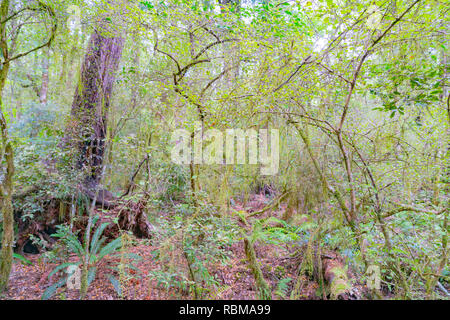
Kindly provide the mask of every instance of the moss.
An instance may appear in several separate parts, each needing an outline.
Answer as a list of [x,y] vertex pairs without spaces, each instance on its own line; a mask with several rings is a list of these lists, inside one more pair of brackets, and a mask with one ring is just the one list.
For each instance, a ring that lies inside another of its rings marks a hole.
[[277,278],[281,278],[280,279],[285,277],[286,273],[286,271],[284,267],[282,266],[277,266],[274,271]]
[[340,265],[335,265],[329,268],[327,272],[329,276],[328,277],[331,299],[336,299],[350,290],[349,280],[348,280],[346,267],[345,268]]
[[259,295],[259,299],[266,300],[270,300],[272,297],[270,288],[264,278],[260,267],[257,260],[253,245],[248,238],[244,238],[244,244],[245,252],[252,274],[254,277],[256,285]]
[[303,261],[302,262],[301,271],[306,275],[310,277],[314,276],[313,275],[314,269],[314,246],[313,248],[315,238],[316,236],[316,232],[314,232],[311,236],[308,242]]
[[330,269],[330,272],[334,274],[335,276],[336,277],[340,278],[347,279],[346,270],[343,268],[339,266],[334,266],[334,267]]
[[331,294],[331,298],[334,299],[338,298],[341,295],[346,293],[350,288],[346,279],[337,279],[333,281],[330,287]]

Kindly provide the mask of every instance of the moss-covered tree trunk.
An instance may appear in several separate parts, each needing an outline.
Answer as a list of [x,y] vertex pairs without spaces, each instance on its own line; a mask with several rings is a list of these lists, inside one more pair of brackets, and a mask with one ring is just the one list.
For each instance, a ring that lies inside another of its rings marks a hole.
[[[4,60],[0,60],[0,126],[2,142],[1,147],[0,170],[4,176],[0,184],[0,206],[3,219],[3,224],[2,246],[0,254],[0,292],[4,291],[7,287],[12,265],[12,261],[14,238],[14,222],[12,201],[14,165],[14,159],[13,150],[9,139],[6,120],[3,113],[2,98],[2,94],[8,73],[9,69],[8,51],[6,35],[6,22],[0,24],[0,49]],[[7,17],[9,9],[9,0],[3,0],[0,7],[0,21],[5,21]]]
[[107,129],[107,123],[112,91],[115,78],[115,73],[119,64],[124,44],[124,39],[104,23],[94,31],[91,37],[81,70],[80,77],[73,101],[71,114],[73,122],[69,125],[68,129],[71,140],[75,145],[77,150],[77,168],[85,170],[86,174],[85,185],[90,189],[94,189],[99,184],[105,152],[105,144]]
[[[6,289],[11,271],[14,240],[14,218],[12,202],[14,165],[14,157],[12,147],[8,137],[6,122],[2,109],[0,113],[0,117],[2,144],[2,150],[3,156],[1,160],[2,163],[1,170],[6,172],[0,186],[0,203],[3,220],[2,246],[0,256],[0,292]],[[6,162],[6,169],[3,168],[3,162]],[[2,102],[0,89],[0,106]],[[4,85],[0,83],[0,87]]]
[[245,237],[244,242],[245,253],[252,273],[254,277],[259,296],[259,299],[266,300],[270,300],[272,297],[270,288],[263,276],[261,269],[258,263],[253,245],[249,239]]
[[[2,0],[0,7],[0,108],[0,134],[2,139],[0,161],[0,170],[3,177],[0,183],[0,207],[3,219],[3,224],[2,249],[0,255],[0,292],[6,289],[12,265],[12,260],[14,241],[14,215],[12,202],[13,190],[14,160],[14,155],[12,145],[8,135],[7,121],[3,112],[2,95],[8,74],[11,61],[19,59],[45,47],[50,45],[54,38],[57,28],[57,23],[54,11],[50,6],[39,1],[35,1],[35,7],[27,6],[24,10],[45,12],[53,20],[49,38],[45,43],[38,45],[30,50],[19,53],[14,55],[10,53],[14,48],[21,28],[17,28],[9,34],[7,34],[6,24],[12,21],[17,15],[17,11],[14,13],[10,13],[10,0]],[[11,41],[11,48],[8,48],[8,41]]]
[[85,298],[88,287],[87,283],[89,254],[90,233],[92,225],[94,206],[98,199],[103,205],[105,196],[109,194],[106,190],[100,190],[99,186],[104,172],[104,161],[106,145],[107,123],[116,71],[120,61],[124,44],[124,39],[111,23],[104,19],[97,27],[91,36],[88,47],[81,69],[79,81],[75,94],[71,110],[72,120],[68,127],[68,133],[70,140],[76,151],[76,167],[84,173],[83,190],[93,201],[89,213],[89,218],[85,233],[85,258],[82,270],[80,295],[81,299]]

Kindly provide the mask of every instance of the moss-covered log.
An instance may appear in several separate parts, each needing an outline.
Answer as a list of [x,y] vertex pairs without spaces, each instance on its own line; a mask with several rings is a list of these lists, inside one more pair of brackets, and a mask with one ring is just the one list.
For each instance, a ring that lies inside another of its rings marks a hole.
[[351,287],[347,274],[347,269],[339,259],[336,257],[322,256],[322,262],[324,278],[328,286],[330,294],[330,299],[341,299],[346,300],[350,299],[351,295],[350,291]]
[[263,276],[262,272],[257,260],[254,248],[252,244],[248,238],[244,238],[244,244],[245,252],[252,274],[254,277],[256,286],[259,294],[259,298],[263,300],[270,300],[272,297],[270,288],[268,284],[265,280]]

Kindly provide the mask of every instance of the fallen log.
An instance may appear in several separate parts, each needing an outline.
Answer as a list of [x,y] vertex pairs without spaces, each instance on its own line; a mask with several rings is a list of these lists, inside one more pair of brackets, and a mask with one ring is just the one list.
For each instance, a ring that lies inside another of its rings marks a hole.
[[351,286],[347,274],[347,269],[339,257],[334,255],[322,255],[322,259],[323,275],[324,279],[327,283],[330,294],[330,299],[347,300],[354,298],[351,292]]

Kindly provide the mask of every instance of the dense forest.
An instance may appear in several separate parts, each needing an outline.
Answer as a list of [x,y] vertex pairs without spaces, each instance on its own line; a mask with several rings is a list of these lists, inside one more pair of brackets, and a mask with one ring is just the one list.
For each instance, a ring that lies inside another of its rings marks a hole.
[[0,209],[0,300],[104,300],[301,300],[450,299],[449,238],[450,178],[449,1],[443,0],[129,0],[0,0]]

